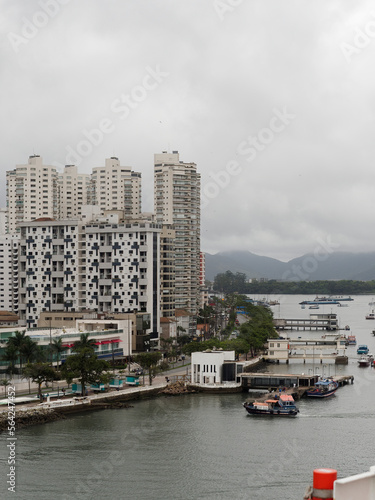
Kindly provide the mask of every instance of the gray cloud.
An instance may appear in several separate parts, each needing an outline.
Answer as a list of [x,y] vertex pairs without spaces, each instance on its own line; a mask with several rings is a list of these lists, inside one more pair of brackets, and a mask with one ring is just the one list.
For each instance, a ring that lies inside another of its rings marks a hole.
[[[5,171],[25,162],[31,153],[41,154],[46,163],[66,164],[68,147],[76,148],[86,131],[96,129],[104,118],[111,121],[113,131],[80,162],[79,171],[88,172],[113,154],[143,173],[144,210],[152,211],[153,153],[168,149],[179,149],[182,161],[196,161],[201,172],[203,189],[234,160],[241,170],[202,208],[202,248],[210,252],[232,249],[246,249],[256,253],[287,259],[314,250],[318,239],[329,235],[345,250],[374,250],[375,242],[371,232],[374,192],[374,68],[375,37],[370,33],[373,6],[370,1],[349,2],[257,1],[239,3],[222,0],[229,7],[220,17],[216,1],[191,0],[180,3],[170,0],[128,2],[89,0],[61,3],[53,0],[58,10],[34,36],[16,47],[9,38],[11,33],[22,37],[25,19],[32,21],[48,0],[3,0],[0,51],[2,160],[1,179],[5,187]],[[148,68],[159,68],[169,75],[124,118],[113,110],[113,102],[142,84]],[[252,161],[239,151],[240,144],[252,137],[271,138],[264,130],[270,127],[276,111],[285,109],[296,117],[281,131],[272,132],[273,136]],[[0,190],[0,205],[5,206],[5,190]],[[347,44],[355,50],[348,56]],[[359,32],[365,33],[362,43]]]

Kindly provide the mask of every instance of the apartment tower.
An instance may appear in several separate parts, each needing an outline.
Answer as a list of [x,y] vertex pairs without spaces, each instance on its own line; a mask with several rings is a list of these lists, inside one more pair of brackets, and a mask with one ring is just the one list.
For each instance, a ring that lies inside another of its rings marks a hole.
[[105,167],[97,167],[93,169],[92,176],[94,198],[92,204],[98,205],[102,211],[109,210],[124,210],[125,216],[138,217],[141,212],[141,174],[137,172],[132,171],[130,167],[126,167],[120,166],[119,158],[113,157],[105,160]]
[[165,152],[154,155],[154,206],[156,222],[172,226],[175,231],[174,247],[175,267],[175,309],[186,309],[191,315],[190,329],[191,334],[195,333],[196,317],[198,311],[200,300],[199,274],[200,270],[200,175],[197,171],[196,163],[185,163],[180,161],[178,150],[171,153]]
[[44,217],[56,218],[58,216],[57,209],[57,195],[56,186],[58,174],[56,168],[52,166],[43,164],[42,158],[38,155],[29,156],[28,164],[24,165],[17,165],[15,169],[6,172],[8,221],[7,229],[10,234],[14,234],[18,229],[18,224],[25,221],[29,221]]

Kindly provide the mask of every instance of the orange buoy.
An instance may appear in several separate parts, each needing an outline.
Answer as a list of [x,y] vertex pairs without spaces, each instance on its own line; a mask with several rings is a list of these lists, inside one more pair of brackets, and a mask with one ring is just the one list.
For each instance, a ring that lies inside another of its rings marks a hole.
[[315,469],[313,472],[313,493],[312,500],[333,500],[333,494],[334,482],[337,478],[337,472],[335,469],[325,468]]

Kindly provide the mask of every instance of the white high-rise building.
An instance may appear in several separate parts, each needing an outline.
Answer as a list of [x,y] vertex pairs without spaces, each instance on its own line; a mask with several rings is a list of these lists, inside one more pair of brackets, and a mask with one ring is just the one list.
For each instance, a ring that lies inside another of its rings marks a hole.
[[105,166],[94,168],[92,174],[94,198],[91,203],[98,205],[102,211],[107,210],[124,210],[126,216],[136,217],[141,214],[141,174],[137,172],[132,171],[131,167],[126,167],[120,166],[119,160],[115,156],[105,160]]
[[7,229],[8,219],[8,212],[6,208],[0,208],[0,235],[3,235],[8,233]]
[[178,152],[174,151],[170,153],[165,152],[154,155],[154,205],[156,222],[171,225],[175,231],[174,249],[175,257],[175,308],[180,309],[185,309],[193,315],[190,327],[190,333],[194,333],[194,325],[200,302],[200,288],[199,284],[200,262],[200,175],[197,171],[196,163],[185,163],[180,161]]
[[17,314],[18,312],[18,257],[19,235],[11,235],[2,233],[0,236],[0,310],[11,311]]
[[141,213],[141,174],[133,171],[130,167],[121,167],[118,159],[114,157],[105,160],[105,166],[92,169],[92,174],[79,174],[75,165],[66,165],[62,173],[58,173],[55,167],[48,165],[44,165],[41,157],[37,155],[29,156],[28,165],[17,165],[15,169],[6,172],[7,186],[7,219],[6,223],[7,231],[11,234],[16,232],[20,223],[46,217],[61,220],[73,218],[80,218],[82,213],[82,205],[97,205],[101,211],[108,210],[123,210],[126,217],[138,217]]
[[57,209],[57,193],[56,189],[57,175],[57,171],[55,167],[48,165],[44,165],[42,158],[38,155],[34,155],[29,157],[28,165],[17,165],[15,169],[6,172],[8,220],[7,229],[10,234],[14,234],[18,229],[18,224],[21,222],[34,220],[38,218],[45,217],[55,218],[58,216]]
[[107,218],[101,215],[90,221],[68,220],[37,220],[20,224],[21,234],[19,272],[20,287],[19,292],[20,303],[19,308],[20,324],[35,327],[41,312],[56,311],[65,311],[69,321],[69,313],[85,310],[108,313],[145,313],[149,318],[146,324],[138,329],[154,338],[158,338],[160,323],[160,240],[161,226],[147,222],[122,222],[114,212]]
[[81,216],[82,212],[82,206],[91,204],[92,183],[90,174],[79,174],[75,165],[66,165],[62,174],[58,174],[57,193],[58,212],[57,219],[63,219],[76,218]]
[[20,223],[20,232],[19,283],[19,309],[20,325],[30,327],[36,327],[40,313],[44,311],[77,311],[79,306],[78,252],[80,247],[79,241],[80,229],[78,220],[71,220],[59,221],[43,218],[39,220]]

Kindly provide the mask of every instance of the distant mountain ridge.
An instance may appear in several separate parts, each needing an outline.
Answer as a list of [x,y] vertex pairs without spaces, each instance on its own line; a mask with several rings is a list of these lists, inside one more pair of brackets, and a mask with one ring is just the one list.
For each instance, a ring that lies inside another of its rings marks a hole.
[[239,272],[244,273],[249,278],[260,278],[294,281],[339,280],[347,280],[370,281],[375,279],[375,252],[358,253],[342,252],[335,252],[320,255],[308,254],[293,259],[288,262],[283,262],[276,259],[257,255],[247,251],[228,251],[215,254],[206,254],[206,280],[213,281],[216,275],[230,270],[234,273]]

